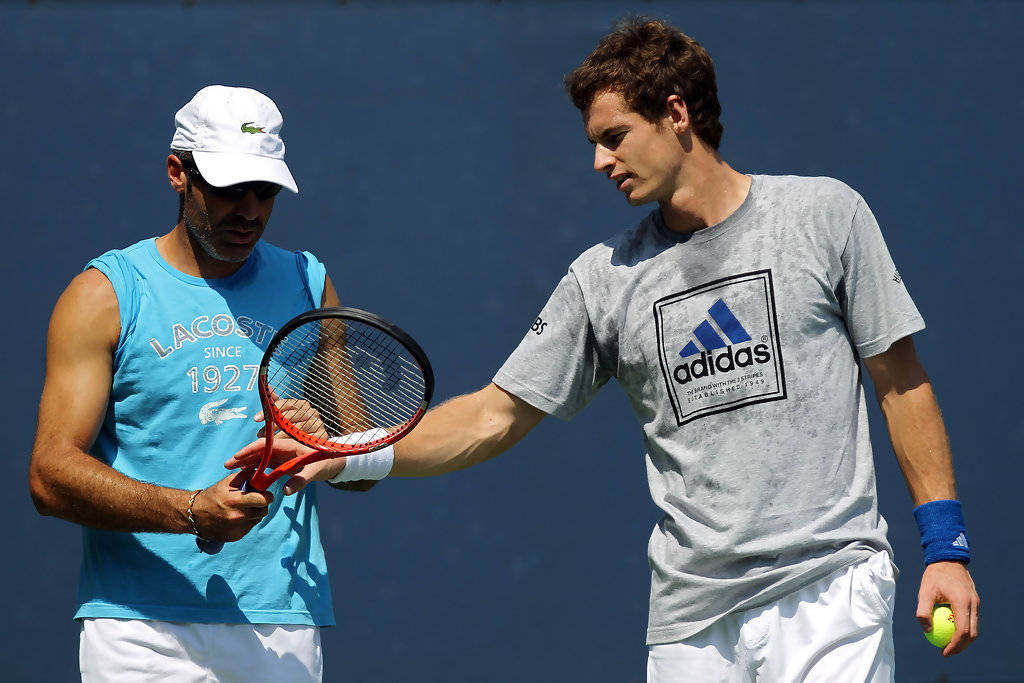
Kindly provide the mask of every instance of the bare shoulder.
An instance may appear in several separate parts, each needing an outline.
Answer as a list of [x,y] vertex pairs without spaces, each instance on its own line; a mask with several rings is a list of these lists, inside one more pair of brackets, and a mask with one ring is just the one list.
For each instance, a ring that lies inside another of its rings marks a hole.
[[73,278],[56,303],[51,320],[49,333],[51,344],[56,341],[75,339],[81,342],[86,341],[100,342],[112,348],[116,346],[120,331],[120,316],[118,302],[113,286],[104,274],[91,267]]
[[74,277],[65,290],[64,295],[69,295],[77,297],[88,298],[94,303],[102,303],[106,300],[116,306],[116,297],[113,286],[108,278],[99,270],[95,268],[88,268]]
[[91,269],[76,276],[60,296],[51,315],[46,347],[46,371],[40,407],[33,467],[49,460],[51,455],[66,453],[69,446],[85,451],[93,441],[102,421],[110,386],[114,355],[120,335],[120,323],[117,297],[109,280],[97,270]]

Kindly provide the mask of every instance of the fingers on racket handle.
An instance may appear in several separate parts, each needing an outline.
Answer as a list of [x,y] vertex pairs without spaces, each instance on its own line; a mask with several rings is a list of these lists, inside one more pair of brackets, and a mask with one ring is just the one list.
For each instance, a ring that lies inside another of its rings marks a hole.
[[[207,554],[213,555],[218,553],[224,548],[224,542],[204,539],[197,537],[196,539],[196,543],[199,550]],[[240,491],[245,492],[249,492],[254,490],[250,485],[250,481],[245,481],[242,486]]]
[[196,537],[196,543],[199,550],[207,554],[213,555],[218,553],[224,548],[224,542],[220,541],[208,540]]
[[[196,539],[196,543],[199,550],[207,554],[213,555],[218,553],[224,548],[224,542],[204,539],[197,537]],[[251,486],[249,480],[243,483],[240,489],[243,493],[256,490]]]

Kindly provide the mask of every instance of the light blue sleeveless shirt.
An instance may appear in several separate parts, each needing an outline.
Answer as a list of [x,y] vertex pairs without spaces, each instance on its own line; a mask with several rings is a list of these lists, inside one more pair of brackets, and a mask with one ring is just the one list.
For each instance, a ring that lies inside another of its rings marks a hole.
[[[113,379],[106,417],[91,453],[128,477],[158,485],[188,490],[204,488],[229,475],[222,462],[255,437],[260,425],[251,419],[261,408],[256,387],[257,371],[263,352],[275,331],[293,316],[320,305],[325,279],[325,267],[308,252],[289,252],[260,241],[242,268],[227,278],[208,280],[184,274],[169,265],[160,255],[152,238],[123,249],[110,251],[86,264],[101,271],[113,284],[120,310],[121,334],[114,358]],[[270,490],[276,495],[267,517],[239,542],[227,543],[217,556],[198,552],[193,535],[109,532],[85,527],[77,618],[108,617],[215,623],[334,624],[326,565],[319,532],[315,485],[287,498],[282,492],[283,477]]]

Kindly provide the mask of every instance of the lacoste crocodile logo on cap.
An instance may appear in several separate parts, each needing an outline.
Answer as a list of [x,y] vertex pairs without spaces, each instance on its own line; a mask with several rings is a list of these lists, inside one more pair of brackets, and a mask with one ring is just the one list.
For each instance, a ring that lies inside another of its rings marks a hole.
[[256,134],[265,132],[263,126],[257,126],[251,125],[256,122],[246,122],[241,125],[241,131],[245,133]]

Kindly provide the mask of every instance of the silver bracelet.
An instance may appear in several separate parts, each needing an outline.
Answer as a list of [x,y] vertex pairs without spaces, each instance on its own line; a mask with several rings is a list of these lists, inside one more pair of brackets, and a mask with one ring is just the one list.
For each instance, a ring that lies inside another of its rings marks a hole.
[[200,489],[193,491],[190,497],[186,511],[188,520],[191,527],[191,533],[198,538],[202,538],[199,532],[197,524],[193,514],[193,506],[198,494],[202,492],[205,489]]

